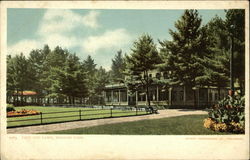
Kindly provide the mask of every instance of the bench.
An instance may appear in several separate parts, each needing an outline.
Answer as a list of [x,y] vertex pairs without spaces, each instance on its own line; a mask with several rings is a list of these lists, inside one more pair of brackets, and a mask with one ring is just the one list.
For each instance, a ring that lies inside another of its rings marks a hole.
[[145,108],[146,112],[148,113],[148,112],[152,114],[158,114],[159,113],[157,108],[152,106],[149,106]]

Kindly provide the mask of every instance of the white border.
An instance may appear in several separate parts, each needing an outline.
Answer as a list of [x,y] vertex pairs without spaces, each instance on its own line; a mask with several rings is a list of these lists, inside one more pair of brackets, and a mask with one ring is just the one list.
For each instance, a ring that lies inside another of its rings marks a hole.
[[[8,2],[1,2],[1,73],[1,118],[1,159],[91,159],[248,159],[249,155],[249,79],[249,3],[245,1],[183,1],[179,2],[175,1],[121,1],[117,2],[101,1],[91,1],[85,2],[75,1],[71,2],[61,1],[48,1],[32,2],[28,1],[20,2],[12,1]],[[78,135],[74,136],[70,135],[30,135],[6,134],[6,112],[4,107],[6,103],[6,97],[5,93],[6,89],[6,56],[7,46],[6,42],[7,36],[7,26],[6,19],[7,8],[67,8],[88,9],[92,8],[97,9],[192,9],[237,9],[242,8],[246,9],[246,88],[246,135],[230,135],[222,136],[218,135],[206,136],[148,136],[92,135]]]

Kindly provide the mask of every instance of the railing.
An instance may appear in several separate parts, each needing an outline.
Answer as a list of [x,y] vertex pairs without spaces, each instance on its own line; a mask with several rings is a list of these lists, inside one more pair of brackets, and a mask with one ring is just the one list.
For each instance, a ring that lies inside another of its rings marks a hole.
[[[74,121],[88,120],[104,118],[112,118],[116,117],[133,116],[150,114],[151,113],[144,109],[146,108],[140,108],[134,107],[136,108],[128,108],[125,110],[116,110],[112,108],[108,109],[102,109],[82,110],[83,109],[73,111],[53,112],[42,113],[42,112],[38,115],[31,115],[20,117],[9,117],[7,123],[7,128],[18,127],[24,126],[39,125],[55,123],[67,122]],[[11,120],[9,119],[14,119],[12,118],[16,118],[15,120]],[[61,121],[59,120],[58,122],[58,119],[62,119]],[[100,112],[102,113],[97,113]],[[60,116],[55,116],[58,115]]]

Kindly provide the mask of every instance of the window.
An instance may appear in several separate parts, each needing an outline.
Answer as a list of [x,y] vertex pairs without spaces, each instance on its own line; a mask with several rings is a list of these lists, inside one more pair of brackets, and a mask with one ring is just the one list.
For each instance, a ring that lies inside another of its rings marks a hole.
[[114,91],[113,94],[113,102],[119,102],[119,91]]
[[163,75],[164,79],[167,79],[168,77],[168,76],[167,72],[164,72]]
[[212,93],[209,93],[209,101],[212,101],[213,100]]
[[215,101],[218,100],[218,95],[219,94],[215,93]]
[[152,101],[156,100],[156,92],[157,92],[155,88],[154,90],[150,90],[149,93],[149,100]]
[[111,96],[111,91],[106,91],[106,100],[107,102],[111,102],[112,97]]
[[179,100],[182,101],[184,100],[184,93],[185,92],[181,91],[179,93]]
[[160,90],[159,88],[159,101],[163,101],[168,100],[168,91],[164,89]]
[[138,101],[146,101],[146,93],[142,91],[138,91]]
[[172,101],[176,101],[176,98],[177,94],[176,96],[177,92],[176,91],[172,91]]
[[156,73],[156,78],[159,79],[161,78],[161,74],[160,73]]
[[120,96],[121,102],[126,102],[127,100],[127,91],[125,90],[120,90]]

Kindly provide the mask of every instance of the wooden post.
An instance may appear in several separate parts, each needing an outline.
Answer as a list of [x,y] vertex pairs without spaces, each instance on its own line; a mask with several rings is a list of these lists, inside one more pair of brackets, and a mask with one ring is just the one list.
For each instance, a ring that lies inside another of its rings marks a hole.
[[81,121],[81,110],[79,110],[79,115]]
[[118,91],[118,96],[119,106],[121,103],[121,98],[120,93],[120,89],[118,90],[119,92]]
[[40,116],[41,124],[43,124],[42,117],[42,113],[41,111]]
[[111,118],[112,116],[112,107],[110,110]]

